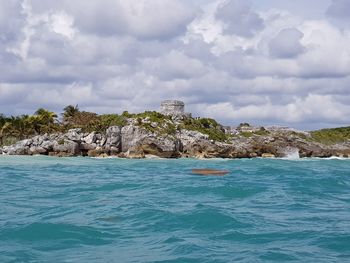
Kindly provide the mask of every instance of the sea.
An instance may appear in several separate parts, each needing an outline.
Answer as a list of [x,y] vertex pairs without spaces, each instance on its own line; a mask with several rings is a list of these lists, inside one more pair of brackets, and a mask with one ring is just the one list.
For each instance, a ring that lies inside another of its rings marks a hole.
[[[167,160],[161,159],[128,160],[124,159],[60,158],[38,156],[28,157],[18,157],[0,156],[0,262],[223,262],[350,262],[350,159],[244,159],[240,160],[212,159],[208,160],[182,159]],[[193,174],[191,169],[210,168],[230,171],[226,176],[204,176]]]

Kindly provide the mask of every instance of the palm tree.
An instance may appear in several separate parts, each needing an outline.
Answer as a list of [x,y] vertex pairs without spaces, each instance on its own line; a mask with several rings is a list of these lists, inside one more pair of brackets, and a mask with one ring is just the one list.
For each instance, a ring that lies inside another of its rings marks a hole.
[[35,112],[35,115],[39,117],[40,117],[43,122],[47,124],[52,124],[56,121],[57,115],[57,114],[48,110],[41,108]]
[[70,105],[66,106],[63,110],[65,111],[62,113],[64,121],[66,122],[68,121],[78,113],[80,112],[78,105],[74,106],[72,105]]
[[0,114],[0,127],[1,127],[7,122],[7,118],[4,116],[6,115]]
[[3,124],[0,129],[0,145],[3,145],[3,140],[11,125],[11,123],[9,122],[7,122]]
[[57,119],[56,120],[57,116],[56,113],[50,111],[42,108],[41,108],[36,111],[34,115],[28,118],[29,123],[31,123],[38,134],[42,133],[43,131],[48,132],[52,129]]
[[24,115],[20,116],[15,116],[17,117],[11,116],[11,118],[9,120],[9,124],[7,128],[7,133],[10,135],[19,139],[24,139],[30,132],[30,128],[28,124],[28,120],[29,116],[27,115]]

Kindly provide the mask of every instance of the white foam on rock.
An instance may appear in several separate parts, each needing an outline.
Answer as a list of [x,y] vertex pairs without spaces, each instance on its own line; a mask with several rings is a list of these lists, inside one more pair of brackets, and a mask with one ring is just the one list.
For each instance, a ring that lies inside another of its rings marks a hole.
[[286,157],[285,157],[282,159],[295,160],[300,159],[299,150],[300,149],[295,148],[293,149],[289,149],[286,153]]

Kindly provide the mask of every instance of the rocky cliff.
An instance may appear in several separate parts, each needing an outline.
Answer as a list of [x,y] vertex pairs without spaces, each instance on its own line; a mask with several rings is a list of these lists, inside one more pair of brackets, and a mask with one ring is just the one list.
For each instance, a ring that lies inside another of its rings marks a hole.
[[325,145],[312,140],[308,133],[300,133],[290,130],[267,130],[251,132],[244,132],[235,135],[229,134],[223,140],[214,140],[212,134],[217,136],[216,131],[204,132],[186,128],[191,126],[181,125],[180,121],[152,122],[145,120],[129,120],[126,126],[112,126],[101,132],[85,132],[81,129],[72,129],[65,133],[46,134],[20,141],[13,145],[0,148],[0,153],[10,155],[45,155],[65,157],[70,156],[86,156],[97,157],[116,156],[126,158],[142,158],[155,156],[165,158],[193,157],[198,158],[243,158],[266,157],[285,157],[292,153],[297,154],[301,157],[322,157],[339,156],[346,157],[350,156],[350,141],[339,144]]

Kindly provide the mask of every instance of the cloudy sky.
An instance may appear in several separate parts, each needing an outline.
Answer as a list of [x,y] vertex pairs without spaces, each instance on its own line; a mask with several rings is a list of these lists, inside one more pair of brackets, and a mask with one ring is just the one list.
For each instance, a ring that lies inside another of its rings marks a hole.
[[194,115],[213,117],[228,125],[234,125],[243,121],[262,125],[277,124],[306,129],[350,125],[350,0],[119,0],[0,0],[0,113],[10,114],[32,113],[41,106],[58,112],[67,104],[79,104],[81,109],[103,113],[119,113],[125,110],[132,112],[158,109],[162,99],[181,99]]

